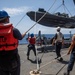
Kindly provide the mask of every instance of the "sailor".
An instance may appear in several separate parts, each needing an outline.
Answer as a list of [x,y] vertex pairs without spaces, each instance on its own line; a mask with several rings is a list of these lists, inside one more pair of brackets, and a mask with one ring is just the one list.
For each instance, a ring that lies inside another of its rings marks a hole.
[[70,58],[69,65],[68,63],[67,72],[63,74],[65,75],[70,75],[70,71],[72,71],[74,65],[75,59],[75,33],[72,37],[72,41],[67,54],[68,56],[71,52]]
[[36,55],[36,51],[35,47],[36,39],[33,33],[32,33],[28,39],[29,42],[27,54],[27,58],[29,61],[30,50],[33,50],[35,57]]
[[57,57],[54,59],[60,58],[58,59],[62,60],[60,52],[61,52],[62,45],[64,44],[64,37],[62,33],[60,32],[61,28],[59,27],[57,27],[56,31],[57,29],[57,32],[54,37],[52,45],[54,45],[55,42],[55,49]]
[[27,33],[22,34],[19,32],[20,31],[12,26],[14,25],[8,22],[10,22],[9,19],[10,17],[6,11],[2,10],[1,12],[0,10],[0,75],[20,75],[20,55],[19,57],[17,46],[18,48],[18,40],[21,40],[26,34]]

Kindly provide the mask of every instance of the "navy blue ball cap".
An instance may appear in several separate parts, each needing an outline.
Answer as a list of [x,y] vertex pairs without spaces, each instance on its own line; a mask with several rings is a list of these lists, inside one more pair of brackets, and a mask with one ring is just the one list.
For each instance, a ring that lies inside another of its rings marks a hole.
[[0,18],[3,18],[10,17],[6,11],[2,10],[0,12]]
[[31,37],[34,37],[34,34],[32,32]]

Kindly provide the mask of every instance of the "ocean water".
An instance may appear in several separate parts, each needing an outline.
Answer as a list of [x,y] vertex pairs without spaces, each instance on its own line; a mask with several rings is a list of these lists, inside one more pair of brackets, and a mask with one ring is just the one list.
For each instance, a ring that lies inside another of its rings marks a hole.
[[[21,40],[19,40],[19,44],[28,44],[27,37],[29,36],[27,35]],[[48,38],[52,38],[55,34],[41,34],[44,35],[48,40]],[[64,34],[64,38],[70,38],[72,35],[73,34],[69,35],[71,34]],[[37,36],[37,35],[36,34],[36,36]]]

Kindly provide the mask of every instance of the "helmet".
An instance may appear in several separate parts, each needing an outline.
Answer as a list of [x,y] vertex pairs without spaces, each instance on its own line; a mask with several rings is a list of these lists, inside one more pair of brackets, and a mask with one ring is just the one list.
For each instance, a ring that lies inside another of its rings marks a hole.
[[60,31],[62,29],[59,27],[57,27],[57,31]]
[[34,34],[32,32],[31,37],[34,37]]
[[2,10],[1,12],[0,10],[0,18],[10,17],[6,11]]

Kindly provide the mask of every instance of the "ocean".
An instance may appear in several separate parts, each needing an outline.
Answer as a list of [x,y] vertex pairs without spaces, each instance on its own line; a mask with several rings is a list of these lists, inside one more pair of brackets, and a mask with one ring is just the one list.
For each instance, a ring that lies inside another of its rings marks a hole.
[[[27,35],[21,40],[19,40],[19,44],[28,44],[28,41],[25,39],[29,36]],[[41,34],[44,35],[48,40],[48,38],[52,38],[55,34]],[[64,34],[64,38],[70,38],[72,35],[73,34],[69,35],[71,34]],[[36,34],[36,36],[37,36],[37,35]]]

